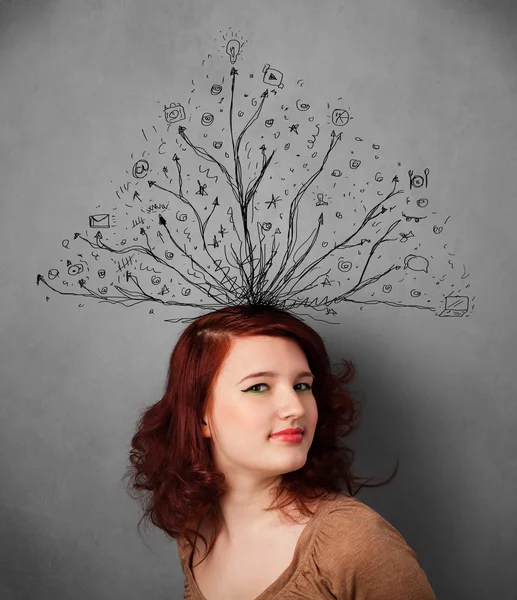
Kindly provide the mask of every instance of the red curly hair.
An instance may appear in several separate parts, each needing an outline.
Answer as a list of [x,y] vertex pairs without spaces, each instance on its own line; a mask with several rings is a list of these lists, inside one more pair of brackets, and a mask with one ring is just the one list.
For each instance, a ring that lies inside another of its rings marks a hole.
[[[270,306],[241,305],[227,307],[194,319],[181,334],[171,354],[165,393],[159,401],[142,411],[136,430],[131,442],[130,465],[123,479],[128,478],[127,491],[132,498],[140,501],[144,513],[138,524],[151,522],[173,539],[186,539],[193,547],[198,534],[208,548],[203,561],[212,549],[222,524],[218,499],[226,490],[224,474],[217,471],[213,459],[209,439],[202,436],[201,423],[205,411],[210,415],[212,386],[235,338],[254,335],[283,337],[295,340],[304,352],[315,379],[312,388],[318,411],[318,419],[313,440],[304,467],[284,474],[269,510],[277,510],[289,517],[284,509],[294,503],[301,514],[308,517],[314,514],[306,502],[340,493],[345,486],[352,497],[363,487],[380,487],[392,481],[398,469],[398,462],[392,475],[384,482],[369,484],[370,479],[356,477],[350,472],[355,452],[337,441],[357,429],[360,416],[358,404],[344,388],[354,377],[354,365],[345,359],[343,373],[332,375],[329,358],[323,340],[317,332],[292,313]],[[215,525],[215,532],[209,545],[196,527],[207,516]]]

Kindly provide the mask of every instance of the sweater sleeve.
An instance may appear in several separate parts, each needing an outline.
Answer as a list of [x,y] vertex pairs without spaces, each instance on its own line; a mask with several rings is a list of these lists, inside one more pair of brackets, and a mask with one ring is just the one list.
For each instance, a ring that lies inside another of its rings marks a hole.
[[400,533],[378,513],[366,505],[354,499],[346,505],[339,506],[332,510],[320,532],[320,546],[325,548],[325,559],[321,561],[321,566],[329,593],[338,600],[437,600],[423,569],[420,566],[416,553],[410,548]]

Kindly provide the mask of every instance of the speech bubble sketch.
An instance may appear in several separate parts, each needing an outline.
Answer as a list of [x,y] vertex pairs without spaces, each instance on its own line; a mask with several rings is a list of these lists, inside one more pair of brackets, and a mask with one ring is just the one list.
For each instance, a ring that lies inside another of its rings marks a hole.
[[[210,311],[229,304],[256,303],[297,311],[315,320],[336,323],[337,308],[344,305],[369,309],[378,306],[418,310],[436,316],[468,316],[474,306],[468,291],[470,274],[448,249],[444,219],[440,217],[429,169],[404,164],[389,155],[388,144],[369,140],[364,126],[351,117],[342,97],[320,99],[304,92],[303,102],[296,94],[280,99],[306,79],[290,73],[286,77],[268,64],[254,71],[241,54],[245,40],[232,31],[212,55],[187,77],[181,103],[159,101],[152,122],[143,125],[135,148],[127,152],[124,170],[113,189],[112,200],[89,208],[86,231],[82,223],[76,233],[61,232],[63,262],[52,261],[46,276],[38,275],[35,283],[59,295],[78,297],[128,308],[152,302],[149,314],[160,315],[171,308],[186,313],[167,322],[189,322],[191,311]],[[238,59],[239,69],[228,65],[228,57]],[[84,263],[77,255],[84,252]]]

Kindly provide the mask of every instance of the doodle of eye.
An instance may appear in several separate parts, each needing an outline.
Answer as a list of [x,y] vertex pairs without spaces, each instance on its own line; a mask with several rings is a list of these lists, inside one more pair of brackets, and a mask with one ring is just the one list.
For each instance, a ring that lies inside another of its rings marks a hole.
[[106,295],[108,291],[108,287],[106,286],[102,287],[104,288],[99,289],[99,291],[102,295]]
[[290,146],[290,143],[286,143],[284,146],[284,150],[287,150],[285,151],[289,150]]
[[221,148],[223,144],[222,141],[214,141],[213,144],[214,148],[219,149]]
[[211,88],[211,94],[214,95],[218,95],[222,90],[222,86],[218,84],[213,84]]
[[392,285],[391,284],[387,284],[383,286],[383,292],[388,293],[390,293],[392,289]]
[[214,115],[210,113],[206,112],[202,115],[201,121],[202,125],[207,126],[211,125],[214,121]]
[[428,199],[426,198],[421,198],[416,201],[417,206],[421,207],[422,208],[426,207],[428,204]]
[[350,168],[355,170],[356,169],[360,166],[361,162],[360,160],[356,159],[351,159],[349,163]]
[[99,278],[104,278],[106,275],[106,271],[104,269],[100,269],[99,271],[98,269],[98,274]]
[[80,264],[75,264],[68,267],[68,274],[72,276],[78,275],[79,274],[84,271],[84,267]]
[[333,110],[332,117],[332,123],[337,126],[343,126],[347,124],[350,120],[350,116],[347,110],[338,108]]
[[161,278],[158,276],[155,275],[151,277],[151,283],[154,285],[159,285],[161,282]]
[[342,171],[338,170],[340,169],[336,169],[332,171],[331,175],[335,177],[340,177],[342,175]]
[[336,216],[338,219],[342,219],[343,217],[341,213],[340,212],[336,212]]
[[271,229],[272,225],[270,222],[267,222],[262,224],[262,229],[266,230],[264,231],[269,231]]
[[166,251],[165,254],[165,258],[168,260],[172,260],[174,256],[173,252],[169,251]]
[[443,227],[439,226],[441,227],[435,225],[434,227],[433,225],[433,232],[436,234],[438,234],[442,232],[443,231]]
[[410,295],[413,297],[419,297],[421,294],[422,293],[417,290],[413,289],[412,291],[411,289]]
[[170,124],[183,120],[186,118],[184,109],[182,105],[178,103],[172,103],[169,107],[165,106],[164,109],[164,116],[167,123]]
[[181,292],[183,296],[189,296],[191,292],[192,291],[188,288],[182,288]]
[[311,106],[307,103],[302,102],[299,98],[296,102],[296,108],[301,111],[307,111],[310,107]]
[[48,272],[48,279],[53,280],[58,277],[59,273],[60,272],[56,269],[50,269]]
[[267,119],[265,122],[265,126],[268,127],[272,127],[273,123],[274,123],[274,119]]
[[348,272],[352,268],[352,264],[350,261],[346,261],[343,259],[339,259],[338,264],[338,269],[342,272]]
[[134,164],[132,169],[132,173],[135,178],[143,178],[148,174],[149,170],[149,164],[147,160],[141,159]]

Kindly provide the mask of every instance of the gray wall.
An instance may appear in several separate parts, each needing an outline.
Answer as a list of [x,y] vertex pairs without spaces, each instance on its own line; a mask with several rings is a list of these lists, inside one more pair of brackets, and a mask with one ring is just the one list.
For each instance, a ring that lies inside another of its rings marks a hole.
[[[516,295],[515,186],[517,145],[516,9],[510,1],[423,0],[269,1],[260,2],[55,0],[0,2],[0,179],[1,183],[0,360],[0,595],[2,599],[181,598],[184,584],[175,544],[154,530],[142,541],[135,532],[139,511],[120,483],[127,461],[128,444],[140,409],[158,399],[163,389],[168,355],[184,325],[163,320],[199,313],[169,306],[149,315],[150,304],[128,307],[55,293],[36,280],[38,273],[62,292],[67,260],[82,252],[94,280],[94,259],[86,243],[74,245],[73,233],[92,236],[88,215],[119,210],[119,231],[123,233],[124,209],[115,192],[131,178],[131,165],[145,148],[142,130],[162,121],[163,105],[187,100],[194,75],[200,83],[201,63],[211,52],[221,74],[229,74],[223,38],[231,29],[246,43],[238,59],[239,85],[253,85],[246,74],[267,64],[284,72],[285,88],[274,99],[309,101],[325,136],[332,128],[328,115],[339,97],[352,116],[331,164],[344,172],[337,189],[328,170],[305,199],[300,228],[310,234],[320,214],[316,192],[327,194],[326,226],[337,209],[343,212],[340,228],[352,227],[353,215],[341,192],[352,190],[369,210],[376,200],[373,176],[377,159],[386,178],[395,171],[405,174],[397,204],[410,215],[406,197],[418,199],[417,190],[429,199],[427,222],[401,222],[394,237],[412,227],[416,239],[383,245],[385,264],[401,264],[390,298],[398,304],[412,304],[411,289],[424,290],[420,299],[436,310],[387,305],[381,283],[334,307],[337,314],[321,323],[307,319],[325,338],[335,364],[342,356],[354,360],[358,371],[353,390],[365,405],[363,427],[354,437],[359,474],[387,477],[399,453],[401,468],[394,484],[358,495],[399,529],[416,552],[440,600],[515,599],[516,497],[515,299]],[[348,169],[355,135],[381,146],[380,158],[364,159],[363,172]],[[445,294],[467,296],[469,308],[457,316],[443,316]],[[408,191],[407,169],[421,172],[429,168],[429,187]],[[404,256],[413,253],[429,259],[428,273],[404,267]],[[333,288],[320,287],[313,296],[343,291],[346,277],[333,266]],[[167,139],[169,163],[177,135],[175,129]],[[70,276],[69,291],[80,292],[77,276]],[[366,177],[372,185],[366,193],[356,191]],[[117,264],[103,254],[104,266],[115,271]],[[47,273],[55,267],[62,273],[52,282]],[[182,284],[171,284],[180,299]],[[203,132],[191,123],[193,138]],[[251,143],[262,143],[250,130]],[[271,172],[285,174],[278,163]],[[361,303],[376,297],[378,304]]]

